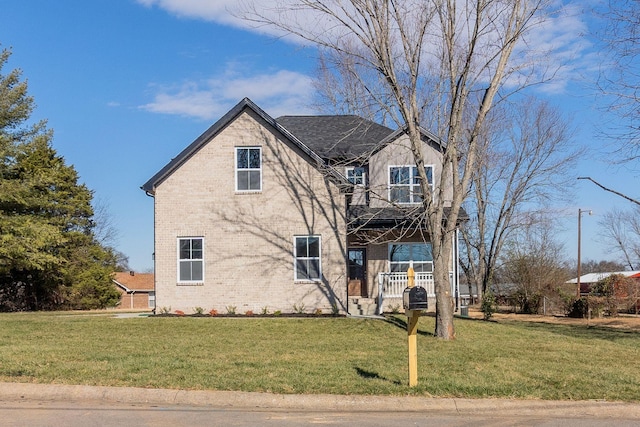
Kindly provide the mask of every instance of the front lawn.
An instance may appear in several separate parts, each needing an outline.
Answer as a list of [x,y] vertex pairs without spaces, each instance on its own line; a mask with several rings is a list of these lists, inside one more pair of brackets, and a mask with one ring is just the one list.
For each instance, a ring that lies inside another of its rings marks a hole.
[[477,398],[482,397],[545,399],[598,399],[640,401],[640,333],[610,329],[522,322],[487,322],[469,319],[456,319],[457,341],[445,342],[433,338],[434,321],[433,317],[421,317],[419,324],[418,349],[419,384],[413,389],[407,387],[407,341],[405,317],[396,315],[386,321],[344,318],[236,318],[146,317],[120,318],[74,314],[19,313],[0,315],[0,381],[185,389],[233,390],[284,393],[371,394]]

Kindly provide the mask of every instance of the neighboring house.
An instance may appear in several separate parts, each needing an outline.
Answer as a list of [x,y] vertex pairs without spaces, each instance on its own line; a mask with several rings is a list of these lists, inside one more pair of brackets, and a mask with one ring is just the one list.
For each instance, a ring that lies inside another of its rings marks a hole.
[[[586,274],[580,276],[580,294],[584,296],[589,294],[593,285],[602,280],[610,276],[615,274],[640,280],[640,271],[623,271],[619,272],[614,272],[592,273]],[[577,278],[574,278],[564,283],[577,285]]]
[[[197,307],[220,312],[305,311],[368,313],[397,307],[406,284],[406,271],[411,262],[417,274],[417,283],[426,287],[430,297],[434,298],[431,247],[427,233],[416,221],[421,212],[421,197],[417,171],[406,135],[356,116],[285,116],[275,120],[246,97],[143,185],[141,189],[154,198],[156,307],[191,312]],[[432,188],[439,186],[441,148],[434,137],[424,132],[425,170]],[[458,267],[456,261],[451,265],[452,295],[458,296]]]
[[136,273],[131,271],[129,272],[116,272],[112,279],[121,295],[121,299],[117,308],[122,309],[151,309],[155,308],[154,273]]

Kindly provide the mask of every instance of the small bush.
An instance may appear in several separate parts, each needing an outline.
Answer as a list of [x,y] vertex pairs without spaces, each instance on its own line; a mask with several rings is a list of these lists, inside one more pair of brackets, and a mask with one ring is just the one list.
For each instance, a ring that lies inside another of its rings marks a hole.
[[226,308],[227,314],[231,315],[235,315],[237,307],[235,306],[233,306],[229,305],[231,306],[226,306]]
[[204,308],[200,307],[196,307],[192,310],[194,310],[194,314],[201,315],[204,313]]
[[399,314],[400,312],[400,304],[396,304],[391,306],[390,307],[391,313],[394,314]]
[[588,311],[588,306],[587,302],[585,298],[580,298],[578,299],[574,299],[569,305],[568,309],[567,316],[573,318],[586,318]]
[[339,314],[339,308],[337,304],[335,303],[334,302],[331,306],[331,311],[334,316]]
[[483,294],[480,310],[482,311],[484,320],[488,320],[492,317],[496,310],[496,300],[494,294],[489,290]]
[[316,314],[317,316],[322,315],[322,309],[318,308],[314,311],[315,316]]
[[274,311],[273,315],[276,316],[280,316],[282,314],[280,310],[275,310],[277,311]]
[[162,314],[170,314],[171,312],[171,306],[167,307],[164,306],[160,308],[159,313]]
[[184,311],[180,310],[176,310],[175,313],[175,314],[179,316],[183,316],[185,315]]
[[253,316],[254,314],[255,313],[251,310],[247,310],[245,313],[246,316]]
[[303,303],[299,303],[301,304],[294,304],[293,307],[293,311],[298,314],[300,314],[304,313],[305,308],[305,304]]
[[209,315],[212,316],[218,316],[218,311],[215,309],[213,309],[209,311]]
[[268,307],[267,306],[263,306],[265,307],[262,307],[261,312],[262,315],[268,315],[269,313]]

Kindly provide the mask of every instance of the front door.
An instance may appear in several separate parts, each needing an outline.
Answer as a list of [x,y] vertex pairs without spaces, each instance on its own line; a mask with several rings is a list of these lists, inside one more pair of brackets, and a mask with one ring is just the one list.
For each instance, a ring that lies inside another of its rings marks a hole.
[[363,248],[350,248],[348,251],[348,296],[361,296],[366,297],[368,296],[366,282],[366,250]]

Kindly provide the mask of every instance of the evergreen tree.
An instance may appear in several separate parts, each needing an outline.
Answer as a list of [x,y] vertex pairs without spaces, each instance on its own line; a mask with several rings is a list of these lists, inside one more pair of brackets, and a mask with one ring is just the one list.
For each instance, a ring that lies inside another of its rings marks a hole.
[[54,134],[46,128],[46,121],[28,124],[34,105],[33,99],[27,95],[27,83],[20,80],[20,70],[14,70],[3,76],[2,69],[11,54],[7,49],[0,52],[0,310],[5,311],[71,308],[102,308],[116,303],[119,295],[110,280],[116,260],[113,250],[102,246],[94,236],[93,210],[91,204],[93,194],[86,186],[78,183],[78,175],[74,168],[65,164],[64,160],[50,145]]

